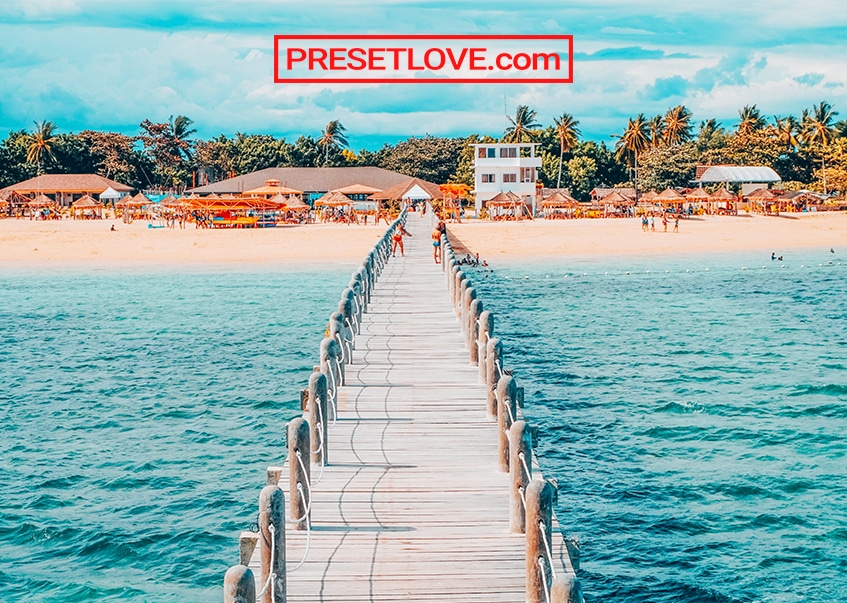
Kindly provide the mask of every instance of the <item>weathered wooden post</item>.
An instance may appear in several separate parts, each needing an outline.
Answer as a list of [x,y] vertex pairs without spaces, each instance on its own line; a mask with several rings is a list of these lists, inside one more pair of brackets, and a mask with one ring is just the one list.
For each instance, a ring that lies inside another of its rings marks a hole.
[[361,286],[361,295],[363,312],[367,311],[368,304],[370,303],[370,285],[366,266],[362,265],[357,272],[359,282]]
[[532,468],[532,440],[531,431],[524,420],[516,420],[510,428],[510,511],[510,528],[513,533],[525,533],[526,517],[524,502],[526,490],[532,478],[531,474]]
[[496,390],[498,430],[498,460],[501,471],[509,473],[510,463],[509,430],[516,417],[516,383],[513,377],[503,374],[498,381]]
[[257,547],[259,537],[258,533],[250,532],[242,532],[239,537],[239,564],[241,565],[248,566]]
[[471,304],[476,298],[476,289],[469,285],[463,293],[461,319],[462,317],[462,330],[465,338],[465,342],[469,347],[470,331],[470,308]]
[[526,595],[528,603],[546,603],[553,579],[554,572],[548,552],[552,550],[552,511],[555,495],[555,489],[551,483],[542,479],[533,479],[526,490]]
[[348,330],[345,324],[343,315],[339,312],[335,312],[330,315],[329,328],[329,337],[336,340],[339,344],[345,361],[349,362],[348,359],[352,360],[352,348],[348,339]]
[[306,530],[309,522],[311,496],[310,483],[311,448],[310,441],[310,425],[303,417],[297,417],[289,422],[287,430],[289,473],[289,513],[295,530]]
[[496,388],[501,376],[500,364],[500,360],[502,352],[502,346],[498,338],[492,338],[488,340],[486,348],[486,377],[485,382],[487,390],[487,411],[490,417],[497,417],[497,411]]
[[450,295],[451,301],[455,306],[455,294],[457,279],[457,274],[461,272],[459,265],[454,265],[450,272],[448,280],[448,291]]
[[460,268],[456,273],[454,278],[453,293],[452,301],[456,315],[458,316],[459,312],[459,303],[461,299],[462,288],[462,284],[466,277],[463,271]]
[[464,324],[465,314],[464,310],[465,306],[464,304],[466,297],[466,292],[470,287],[470,280],[463,272],[462,278],[459,284],[456,301],[456,312],[463,332],[464,334]]
[[470,361],[473,364],[477,364],[479,360],[479,317],[484,308],[481,300],[477,299],[473,299],[470,306],[468,319],[469,323],[468,342]]
[[361,283],[358,279],[358,274],[354,274],[348,286],[351,290],[353,294],[354,313],[356,317],[357,333],[360,333],[360,327],[363,313],[364,305],[362,297],[362,287]]
[[357,324],[353,301],[353,292],[347,287],[342,294],[341,300],[339,301],[338,310],[344,316],[345,324],[349,331],[349,339],[351,348],[355,350],[355,336],[357,333]]
[[324,338],[321,343],[320,350],[320,370],[327,378],[334,411],[337,407],[337,397],[338,389],[344,382],[344,365],[341,354],[341,348],[336,340],[329,338]]
[[480,312],[477,338],[478,340],[478,354],[479,378],[481,383],[486,383],[487,367],[487,345],[489,340],[493,337],[494,325],[494,318],[492,313],[487,310]]
[[313,372],[310,377],[308,391],[309,402],[308,409],[308,422],[310,427],[311,457],[317,464],[326,465],[328,461],[328,447],[327,443],[328,423],[328,411],[327,378],[322,372]]
[[244,565],[236,565],[229,568],[224,577],[224,603],[256,603],[255,579],[252,571]]
[[583,603],[583,598],[581,584],[575,575],[571,574],[557,576],[552,582],[550,594],[550,603]]
[[285,499],[283,490],[279,486],[267,485],[261,491],[259,501],[259,513],[258,520],[260,537],[259,539],[261,566],[260,578],[264,592],[260,603],[284,603],[286,599],[285,529]]

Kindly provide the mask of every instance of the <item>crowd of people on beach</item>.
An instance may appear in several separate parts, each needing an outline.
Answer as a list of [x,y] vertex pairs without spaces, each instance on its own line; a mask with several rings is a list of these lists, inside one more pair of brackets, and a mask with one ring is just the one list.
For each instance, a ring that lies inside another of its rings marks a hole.
[[[641,220],[642,231],[647,232],[656,232],[655,221],[655,216],[652,214],[643,214]],[[664,213],[661,216],[661,220],[663,228],[663,232],[667,232],[669,220],[668,218],[668,214]],[[674,224],[673,228],[673,232],[679,232],[679,215],[673,215]]]

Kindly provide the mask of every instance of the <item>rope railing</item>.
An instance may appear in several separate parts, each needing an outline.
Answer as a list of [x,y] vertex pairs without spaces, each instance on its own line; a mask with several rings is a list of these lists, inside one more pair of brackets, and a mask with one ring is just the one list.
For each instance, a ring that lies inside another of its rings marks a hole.
[[[553,560],[552,553],[550,548],[550,544],[545,536],[543,536],[542,539],[544,541],[547,558],[550,566],[551,576],[552,580],[556,578],[556,574],[553,565]],[[546,527],[544,521],[539,521],[539,527],[542,531],[542,534],[546,534]]]
[[[523,389],[516,386],[503,366],[501,341],[494,333],[494,316],[479,297],[469,278],[470,271],[463,270],[445,232],[442,238],[442,268],[444,272],[447,290],[469,349],[471,363],[477,365],[480,382],[487,387],[486,407],[489,418],[497,420],[498,453],[502,470],[510,471],[510,516],[512,531],[527,533],[527,601],[534,603],[571,601],[568,595],[562,600],[561,579],[578,585],[570,565],[560,566],[560,573],[564,572],[564,578],[557,578],[546,524],[551,523],[555,486],[544,479],[532,483],[532,430],[522,417]],[[541,534],[529,529],[531,523],[539,520],[539,513],[542,520],[538,524]],[[499,382],[504,376],[511,380],[503,385]],[[543,589],[537,581],[539,570]],[[580,594],[573,601],[583,601]],[[530,530],[534,541],[530,547]],[[544,541],[543,545],[537,541],[538,537]]]
[[[277,576],[275,572],[271,571],[261,591],[256,596],[256,601],[260,601],[269,588],[271,589],[271,600],[275,601],[274,585],[276,581]],[[276,559],[276,549],[275,526],[269,522],[268,529],[271,535],[271,560]]]
[[[538,563],[539,567],[542,577],[542,581],[544,588],[546,603],[551,603],[551,598],[550,591],[547,578],[545,565],[543,557],[538,557]],[[552,571],[552,564],[551,566],[551,573]]]
[[526,461],[526,458],[523,452],[519,452],[518,456],[521,461],[524,471],[528,477],[532,475],[532,473],[529,468]]

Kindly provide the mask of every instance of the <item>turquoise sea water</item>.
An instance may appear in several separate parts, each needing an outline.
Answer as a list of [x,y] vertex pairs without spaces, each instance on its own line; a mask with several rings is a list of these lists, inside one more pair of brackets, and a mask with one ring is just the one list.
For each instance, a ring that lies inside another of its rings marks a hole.
[[830,602],[847,600],[847,268],[828,252],[800,254],[778,263],[755,255],[696,258],[570,262],[507,266],[472,276],[488,309],[496,310],[496,329],[504,340],[506,362],[527,389],[526,415],[542,428],[538,449],[544,471],[558,478],[560,487],[557,515],[566,533],[579,536],[582,544],[582,580],[590,601],[659,603],[686,602]]
[[[487,307],[497,312],[496,329],[506,342],[506,360],[527,390],[527,416],[542,429],[538,451],[545,473],[560,479],[558,517],[566,532],[582,541],[582,578],[589,601],[664,603],[838,601],[847,598],[847,270],[828,254],[808,253],[781,263],[750,256],[663,260],[604,260],[502,266],[472,277]],[[237,534],[253,520],[266,466],[283,460],[284,422],[298,412],[297,394],[315,363],[325,321],[352,272],[352,266],[316,270],[250,271],[6,272],[0,276],[0,590],[12,600],[61,602],[118,601],[123,603],[220,601],[222,574],[237,558]]]
[[284,461],[284,423],[299,411],[299,393],[317,359],[325,322],[353,270],[352,266],[318,271],[204,272],[6,272],[0,276],[0,584],[3,601],[160,603],[220,601],[223,572],[238,559],[238,533],[254,520],[266,466]]

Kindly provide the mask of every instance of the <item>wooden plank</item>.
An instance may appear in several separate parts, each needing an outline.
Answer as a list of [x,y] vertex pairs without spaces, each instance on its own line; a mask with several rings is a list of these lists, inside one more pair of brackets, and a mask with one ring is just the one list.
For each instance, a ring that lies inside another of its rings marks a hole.
[[[486,415],[485,389],[478,381],[478,368],[471,365],[456,315],[451,305],[441,267],[432,263],[428,220],[411,215],[408,227],[414,236],[406,241],[407,258],[393,258],[381,275],[356,340],[352,365],[346,367],[347,385],[339,389],[338,418],[327,434],[330,465],[312,470],[312,531],[286,531],[286,552],[289,568],[298,564],[309,546],[304,564],[288,576],[288,601],[384,602],[415,601],[519,602],[525,600],[525,537],[509,532],[509,476],[498,469],[496,423]],[[554,528],[554,554],[562,571],[570,567],[566,547],[556,524]],[[258,549],[250,563],[258,573]],[[287,490],[287,469],[279,484]],[[540,471],[534,460],[533,473]]]

